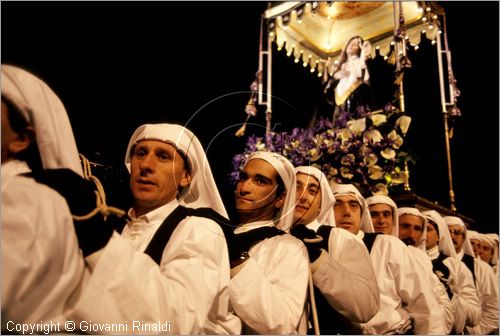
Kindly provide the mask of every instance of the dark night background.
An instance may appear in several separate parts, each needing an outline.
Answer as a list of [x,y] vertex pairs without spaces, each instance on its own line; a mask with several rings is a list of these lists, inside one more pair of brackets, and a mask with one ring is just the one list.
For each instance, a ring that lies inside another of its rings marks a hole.
[[[45,80],[61,98],[69,114],[79,150],[92,161],[122,169],[124,154],[129,138],[137,126],[149,122],[174,122],[184,124],[196,133],[205,147],[215,176],[222,193],[230,204],[232,187],[228,181],[233,154],[243,152],[246,139],[233,136],[245,118],[243,110],[249,97],[249,87],[257,70],[260,16],[267,7],[267,2],[1,2],[1,61],[23,67]],[[452,55],[454,72],[461,94],[458,104],[463,116],[455,122],[455,135],[451,142],[456,205],[460,213],[476,220],[475,229],[487,232],[498,232],[499,219],[499,131],[498,42],[499,2],[475,2],[438,2],[446,10],[449,45]],[[448,206],[448,186],[442,116],[440,112],[436,50],[426,39],[418,51],[409,53],[414,66],[405,77],[407,113],[413,118],[407,140],[418,160],[411,171],[410,184],[418,195]],[[273,94],[283,102],[274,101],[273,121],[276,129],[285,131],[307,125],[321,97],[320,79],[274,48]],[[264,135],[264,108],[259,108],[259,115],[250,121],[261,126],[249,126],[246,134]],[[119,196],[111,192],[111,201]]]

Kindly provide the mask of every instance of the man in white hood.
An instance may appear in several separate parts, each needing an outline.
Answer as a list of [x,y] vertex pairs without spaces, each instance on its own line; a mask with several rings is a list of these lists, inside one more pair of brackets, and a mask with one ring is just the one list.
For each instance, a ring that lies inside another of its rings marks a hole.
[[446,334],[452,331],[455,312],[455,307],[451,302],[450,298],[447,293],[446,288],[440,281],[436,274],[434,274],[432,264],[426,253],[426,242],[427,232],[426,219],[417,208],[409,207],[398,208],[399,223],[398,234],[400,239],[405,243],[419,265],[421,274],[424,275],[427,281],[427,285],[433,292],[442,309],[446,330]]
[[452,334],[462,334],[465,330],[465,326],[473,327],[479,322],[480,312],[480,305],[472,274],[462,262],[456,258],[456,255],[447,226],[440,214],[433,210],[422,212],[427,220],[427,234],[426,245],[427,253],[432,262],[434,272],[446,287],[449,296],[454,307],[453,325]]
[[130,186],[135,203],[128,213],[132,219],[126,226],[120,236],[115,232],[106,247],[86,258],[93,272],[75,316],[81,320],[102,323],[128,324],[128,329],[117,331],[143,334],[154,332],[180,334],[214,334],[241,333],[241,322],[229,311],[229,287],[230,273],[228,253],[222,217],[228,217],[212,176],[210,167],[201,144],[193,133],[184,127],[173,124],[145,124],[136,129],[129,142],[125,156],[125,164],[130,172]]
[[296,198],[296,180],[293,165],[284,157],[278,154],[269,152],[255,152],[249,157],[240,173],[240,178],[236,186],[235,195],[236,210],[239,218],[239,226],[235,229],[234,241],[230,246],[231,264],[230,302],[235,312],[243,321],[243,333],[256,334],[287,334],[306,333],[307,329],[305,322],[305,307],[309,270],[309,260],[307,251],[302,242],[286,232],[290,230],[292,223]]
[[[369,254],[364,244],[353,235],[346,231],[335,227],[335,220],[333,210],[335,199],[329,186],[326,176],[318,169],[311,166],[302,166],[295,168],[297,175],[297,203],[295,207],[294,224],[290,232],[303,241],[308,249],[312,275],[315,288],[315,294],[319,323],[319,329],[322,334],[353,334],[362,332],[358,324],[369,321],[377,312],[379,308],[379,291]],[[324,240],[320,243],[310,243],[307,238],[316,238],[316,231]]]
[[425,284],[425,279],[419,274],[417,264],[409,254],[407,247],[397,238],[389,235],[374,234],[372,221],[366,201],[354,185],[333,184],[331,188],[336,200],[334,207],[336,225],[345,229],[356,235],[365,242],[370,253],[380,292],[380,308],[377,314],[369,321],[361,326],[364,334],[404,334],[412,331],[416,334],[445,334],[445,328],[440,308],[433,294]]
[[467,229],[464,223],[459,217],[453,216],[446,216],[444,219],[448,227],[458,259],[463,261],[473,275],[481,306],[480,322],[474,327],[467,327],[468,334],[488,334],[494,332],[498,332],[499,321],[498,316],[498,280],[495,276],[491,267],[480,259],[474,257],[474,253],[470,244]]
[[487,263],[493,268],[495,274],[498,275],[498,262],[499,238],[498,234],[492,233],[487,233],[485,234],[481,234],[481,246],[479,254],[480,258]]
[[[18,323],[34,323],[43,328],[41,321],[64,324],[79,293],[86,270],[75,231],[71,212],[65,199],[55,190],[35,181],[30,175],[48,169],[67,169],[83,180],[76,144],[66,111],[61,101],[45,82],[23,69],[3,64],[1,68],[1,111],[2,115],[1,130],[2,145],[1,152],[1,214],[2,232],[1,236],[2,258],[2,331],[9,333],[21,333],[13,328]],[[63,328],[49,330],[54,333],[64,332]],[[35,333],[41,334],[47,331],[38,328]]]

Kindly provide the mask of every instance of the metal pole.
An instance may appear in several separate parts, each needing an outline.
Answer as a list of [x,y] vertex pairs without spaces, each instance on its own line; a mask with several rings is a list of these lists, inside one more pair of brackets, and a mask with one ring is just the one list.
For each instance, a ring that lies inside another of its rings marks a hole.
[[442,109],[444,125],[445,137],[445,141],[447,162],[448,176],[449,188],[450,208],[452,211],[456,211],[455,200],[455,196],[453,188],[452,167],[451,158],[451,154],[449,138],[450,138],[449,131],[448,122],[449,114],[446,107],[445,91],[444,86],[443,66],[442,57],[441,37],[439,34],[436,39],[437,45],[438,64],[439,82]]
[[272,107],[272,51],[272,40],[268,36],[267,64],[267,97],[266,101],[267,105],[266,116],[266,135],[270,134],[271,129]]

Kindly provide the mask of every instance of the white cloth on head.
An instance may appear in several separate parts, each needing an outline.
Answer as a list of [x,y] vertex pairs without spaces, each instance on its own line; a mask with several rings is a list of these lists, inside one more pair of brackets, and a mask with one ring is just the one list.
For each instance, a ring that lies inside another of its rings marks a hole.
[[493,266],[498,265],[498,260],[499,254],[498,256],[499,245],[498,247],[499,242],[499,238],[498,234],[492,233],[489,233],[485,234],[481,234],[481,237],[482,241],[488,244],[492,250],[492,255],[491,259],[489,263]]
[[474,239],[481,241],[479,240],[481,240],[481,236],[482,234],[474,230],[468,230],[468,232],[469,240]]
[[[459,217],[453,216],[445,216],[443,218],[448,226],[453,225],[458,225],[463,227],[464,229],[464,241],[461,250],[462,251],[466,254],[471,256],[475,259],[475,255],[472,246],[470,242],[467,228],[464,222]],[[459,252],[457,252],[457,255],[459,255]]]
[[69,168],[83,177],[83,173],[76,144],[70,122],[65,109],[61,101],[46,83],[27,71],[14,66],[2,64],[1,89],[1,94],[11,101],[21,113],[25,120],[35,128],[37,146],[39,150],[43,168],[48,169]]
[[212,209],[227,218],[227,214],[214,179],[211,169],[203,148],[196,136],[188,129],[179,125],[162,123],[164,124],[146,124],[137,128],[130,139],[125,156],[125,164],[130,173],[131,154],[131,150],[139,141],[146,140],[156,140],[168,143],[172,145],[184,155],[186,156],[191,176],[191,183],[179,196],[178,200],[180,204],[193,208],[207,207]]
[[390,197],[383,195],[377,195],[366,198],[366,201],[368,205],[369,206],[377,204],[385,204],[391,207],[393,220],[392,235],[399,238],[399,223],[398,208],[396,204]]
[[361,220],[360,229],[364,232],[374,232],[373,224],[371,218],[366,200],[364,198],[355,186],[351,184],[334,184],[330,184],[332,192],[335,197],[339,196],[348,195],[354,196],[357,200],[361,207]]
[[321,195],[321,206],[320,213],[316,219],[320,224],[325,225],[335,226],[335,218],[333,208],[334,203],[335,205],[335,198],[332,192],[327,179],[324,173],[318,169],[314,167],[310,166],[300,166],[295,168],[296,173],[301,173],[315,177],[319,181],[320,185]]
[[425,252],[426,250],[426,236],[427,234],[426,219],[418,209],[410,207],[400,207],[402,208],[398,208],[398,214],[400,218],[403,215],[412,215],[417,217],[421,219],[423,226],[422,230],[422,234],[419,241],[417,242],[416,243],[415,247]]
[[439,251],[449,257],[456,257],[456,252],[447,226],[443,218],[437,211],[433,210],[422,212],[422,213],[427,219],[433,221],[437,226],[439,238]]
[[286,195],[284,203],[278,214],[278,222],[274,224],[280,229],[284,231],[288,231],[293,223],[295,205],[296,203],[296,174],[293,166],[288,159],[279,154],[270,152],[259,151],[251,154],[245,164],[254,159],[261,159],[271,164],[283,181],[286,191]]

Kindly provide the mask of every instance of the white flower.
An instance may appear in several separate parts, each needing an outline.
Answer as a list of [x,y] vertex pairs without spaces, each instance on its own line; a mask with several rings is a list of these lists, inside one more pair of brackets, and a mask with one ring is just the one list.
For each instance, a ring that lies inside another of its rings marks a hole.
[[366,119],[364,118],[360,118],[362,119],[352,120],[348,121],[347,126],[354,134],[361,134],[366,128]]
[[406,179],[407,179],[406,172],[402,171],[403,172],[397,172],[397,171],[392,174],[391,173],[392,181],[390,181],[394,184],[400,184],[405,183]]
[[382,151],[381,152],[381,156],[388,160],[393,159],[396,155],[395,149],[387,148]]
[[403,143],[403,138],[397,134],[398,133],[394,130],[388,134],[388,139],[392,141],[393,142],[392,146],[396,149],[398,149]]
[[378,126],[386,122],[387,118],[386,115],[382,114],[375,114],[370,117],[372,121],[374,126]]
[[367,155],[362,159],[367,167],[369,167],[373,166],[377,163],[378,159],[378,158],[375,154],[371,153]]
[[397,126],[400,128],[403,134],[406,134],[407,131],[411,122],[411,117],[407,116],[402,116],[398,118],[395,124]]
[[322,153],[315,148],[313,148],[309,150],[308,153],[309,154],[311,158],[310,160],[313,161],[317,161],[322,155]]
[[377,183],[375,186],[375,188],[372,192],[373,195],[383,195],[387,196],[388,194],[388,190],[385,184],[381,183]]
[[378,180],[383,177],[384,173],[384,172],[380,166],[374,165],[376,166],[373,166],[369,167],[368,171],[370,179],[374,180]]
[[352,172],[351,174],[349,168],[345,167],[341,167],[340,170],[342,177],[349,179],[352,179],[353,175]]
[[259,151],[264,151],[266,150],[266,146],[265,144],[261,142],[257,142],[256,145],[256,149]]
[[329,178],[331,175],[332,177],[337,175],[338,174],[338,170],[336,168],[332,167],[330,167],[328,174]]
[[364,131],[363,138],[369,142],[375,143],[379,143],[383,138],[383,137],[379,131],[374,129],[372,130]]
[[340,132],[338,136],[341,140],[341,149],[347,149],[350,145],[349,141],[352,137],[352,133],[346,128],[347,129],[343,129],[341,133]]
[[353,165],[351,164],[355,161],[355,157],[354,154],[350,153],[346,155],[344,155],[341,159],[341,164],[344,165]]

